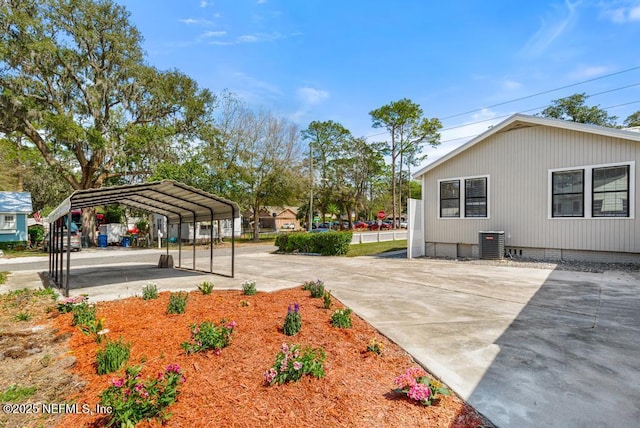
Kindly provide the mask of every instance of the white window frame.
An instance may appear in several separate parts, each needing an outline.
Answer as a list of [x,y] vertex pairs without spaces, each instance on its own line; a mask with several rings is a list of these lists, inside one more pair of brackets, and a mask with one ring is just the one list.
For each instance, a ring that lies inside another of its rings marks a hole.
[[[0,216],[0,233],[13,233],[17,231],[18,220],[17,215],[18,217],[18,213],[1,213]],[[9,216],[13,217],[13,227],[9,228],[7,225],[6,217],[7,217]]]
[[[456,177],[441,179],[437,179],[437,219],[448,220],[485,220],[490,219],[490,202],[491,196],[490,191],[491,187],[490,182],[490,175],[476,175],[472,176]],[[484,177],[486,180],[486,185],[487,213],[486,217],[466,217],[466,211],[465,197],[466,195],[466,185],[465,180],[474,179],[479,179]],[[440,182],[456,181],[456,180],[460,182],[459,199],[460,197],[460,216],[456,217],[441,217],[440,200],[441,202],[440,193]]]
[[[635,219],[635,197],[636,193],[635,184],[635,161],[620,162],[567,167],[552,169],[548,169],[548,211],[548,219],[561,221],[572,220],[582,220],[586,219],[595,220],[626,220]],[[629,199],[628,203],[629,213],[629,217],[601,216],[593,217],[593,206],[593,170],[601,168],[614,167],[617,166],[629,166],[629,187],[628,191]],[[584,170],[584,176],[583,190],[584,194],[584,216],[580,217],[553,217],[553,184],[552,177],[554,172],[569,171],[572,170]]]

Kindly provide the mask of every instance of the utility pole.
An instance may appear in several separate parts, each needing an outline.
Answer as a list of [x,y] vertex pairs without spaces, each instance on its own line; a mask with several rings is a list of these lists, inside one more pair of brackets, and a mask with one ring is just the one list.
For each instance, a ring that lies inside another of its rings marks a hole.
[[309,158],[310,180],[310,198],[309,202],[308,225],[308,230],[310,233],[312,229],[313,211],[313,189],[314,185],[313,174],[313,165],[312,146],[309,142],[309,152],[310,154]]

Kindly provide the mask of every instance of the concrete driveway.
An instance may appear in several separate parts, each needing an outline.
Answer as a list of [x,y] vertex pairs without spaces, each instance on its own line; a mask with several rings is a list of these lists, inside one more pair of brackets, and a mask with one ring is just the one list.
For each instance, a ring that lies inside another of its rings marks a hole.
[[[167,275],[172,270],[159,272],[153,265],[131,263],[111,265],[104,259],[99,267],[82,267],[82,288],[72,288],[72,294],[88,293],[93,299],[109,299],[137,294],[150,279],[162,289],[195,289],[196,284],[206,279],[212,279],[218,288],[241,289],[241,283],[248,279],[257,280],[257,289],[267,291],[300,285],[305,280],[321,278],[335,296],[404,349],[499,427],[638,427],[640,412],[640,274],[610,271],[600,274],[419,259],[412,260],[378,257],[342,258],[272,254],[261,251],[237,255],[236,278],[189,274]],[[13,283],[25,281],[32,272],[14,275]]]

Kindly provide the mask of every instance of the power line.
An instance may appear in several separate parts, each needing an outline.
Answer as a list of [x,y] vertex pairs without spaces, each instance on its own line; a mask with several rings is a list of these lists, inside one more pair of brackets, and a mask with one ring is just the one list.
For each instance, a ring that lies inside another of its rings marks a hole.
[[621,74],[640,69],[640,66],[636,66],[631,68],[612,73],[594,78],[588,79],[583,81],[544,91],[530,95],[499,103],[488,106],[481,108],[441,118],[441,120],[445,120],[481,111],[487,109],[508,104],[519,101],[554,92],[576,86],[610,77]]

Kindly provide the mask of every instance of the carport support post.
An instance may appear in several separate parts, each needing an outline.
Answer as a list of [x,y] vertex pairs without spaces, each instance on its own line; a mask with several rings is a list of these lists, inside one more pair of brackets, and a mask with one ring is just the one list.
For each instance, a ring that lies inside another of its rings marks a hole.
[[181,258],[182,252],[181,254],[182,230],[182,217],[181,215],[179,216],[178,241],[179,252],[178,263],[178,267],[181,267]]
[[193,254],[193,258],[192,269],[195,270],[196,268],[196,226],[195,215],[194,213],[193,230],[193,251],[192,249]]
[[69,285],[70,263],[70,258],[71,246],[70,242],[71,236],[71,211],[67,215],[67,254],[66,267],[65,286],[64,293],[65,297],[69,297]]
[[231,218],[232,244],[232,248],[231,273],[231,277],[234,278],[234,272],[235,252],[235,224],[234,222],[235,218],[233,217]]

